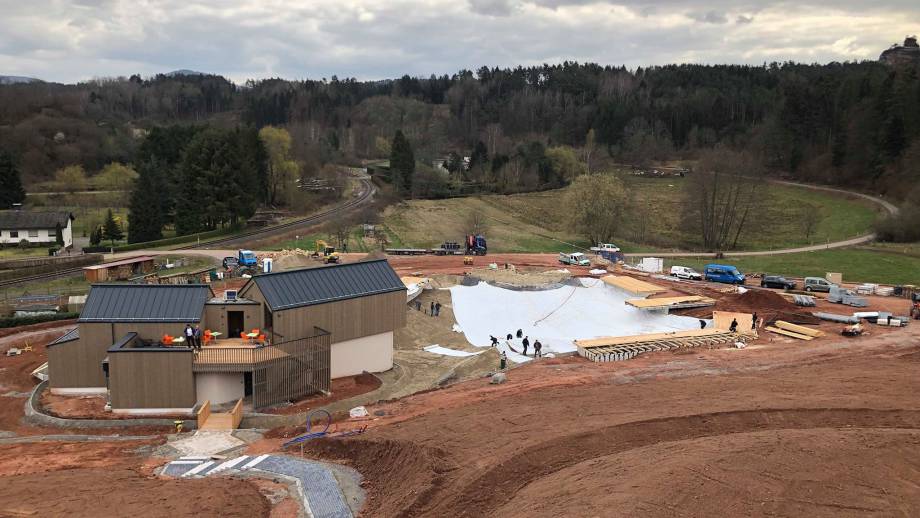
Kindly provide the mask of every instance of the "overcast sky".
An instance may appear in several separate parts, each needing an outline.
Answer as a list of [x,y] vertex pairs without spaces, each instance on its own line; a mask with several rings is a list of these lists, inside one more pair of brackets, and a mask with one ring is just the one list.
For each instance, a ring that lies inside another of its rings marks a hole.
[[620,2],[569,0],[211,0],[0,0],[0,75],[21,75],[62,82],[74,82],[95,77],[145,75],[185,68],[220,74],[236,81],[277,76],[293,79],[339,76],[376,79],[410,75],[450,74],[464,68],[539,64],[575,60],[633,67],[671,63],[760,63],[775,61],[820,62],[875,59],[884,48],[920,31],[920,0],[805,0],[793,2],[708,0],[624,0]]

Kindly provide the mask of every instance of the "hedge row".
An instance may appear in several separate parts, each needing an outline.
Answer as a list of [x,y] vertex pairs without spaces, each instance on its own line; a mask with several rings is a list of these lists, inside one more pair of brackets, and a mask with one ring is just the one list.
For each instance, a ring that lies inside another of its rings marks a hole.
[[45,315],[41,315],[17,317],[10,317],[0,318],[0,328],[9,328],[54,321],[61,320],[75,319],[79,317],[79,313],[69,312],[65,313],[58,313]]
[[224,229],[218,229],[211,231],[205,232],[193,235],[178,236],[159,240],[137,243],[114,247],[114,253],[126,252],[144,249],[153,248],[178,244],[188,244],[196,242],[198,239],[205,240],[210,238],[219,237],[231,233],[231,231]]

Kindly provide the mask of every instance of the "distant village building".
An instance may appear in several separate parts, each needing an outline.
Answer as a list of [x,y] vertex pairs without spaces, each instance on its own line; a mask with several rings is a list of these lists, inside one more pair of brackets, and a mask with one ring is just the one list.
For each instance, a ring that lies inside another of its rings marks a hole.
[[891,65],[913,65],[920,64],[920,48],[916,36],[907,36],[903,45],[893,45],[881,53],[879,61]]
[[31,245],[42,246],[55,244],[57,228],[60,224],[63,240],[63,248],[68,249],[73,246],[72,222],[75,218],[68,212],[38,212],[14,210],[10,211],[0,211],[0,246],[15,246],[24,241]]

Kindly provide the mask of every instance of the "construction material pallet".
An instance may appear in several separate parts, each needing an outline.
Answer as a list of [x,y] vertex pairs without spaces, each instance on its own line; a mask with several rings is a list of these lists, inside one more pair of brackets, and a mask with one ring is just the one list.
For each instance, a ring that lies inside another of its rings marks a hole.
[[[690,331],[671,333],[662,333],[624,337],[613,337],[606,339],[576,341],[580,355],[594,362],[606,362],[627,360],[648,352],[657,352],[685,348],[710,346],[736,342],[745,338],[738,334],[722,330],[695,330]],[[610,342],[605,345],[604,341]]]
[[677,309],[683,309],[713,306],[717,303],[715,300],[707,297],[699,296],[685,296],[681,297],[669,297],[646,299],[629,299],[625,303],[639,309],[648,310]]

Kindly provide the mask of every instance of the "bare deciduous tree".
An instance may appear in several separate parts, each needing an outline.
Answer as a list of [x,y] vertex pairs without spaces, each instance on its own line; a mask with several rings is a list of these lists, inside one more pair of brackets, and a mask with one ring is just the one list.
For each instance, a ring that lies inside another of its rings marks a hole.
[[474,235],[485,234],[488,227],[488,222],[485,213],[480,210],[473,210],[468,213],[464,224],[466,233]]
[[692,228],[699,232],[704,247],[711,250],[719,250],[736,247],[742,234],[754,218],[760,199],[757,190],[762,183],[761,172],[757,162],[747,153],[734,151],[721,147],[702,153],[698,167],[699,172],[691,177],[686,191],[685,210],[685,222]]

